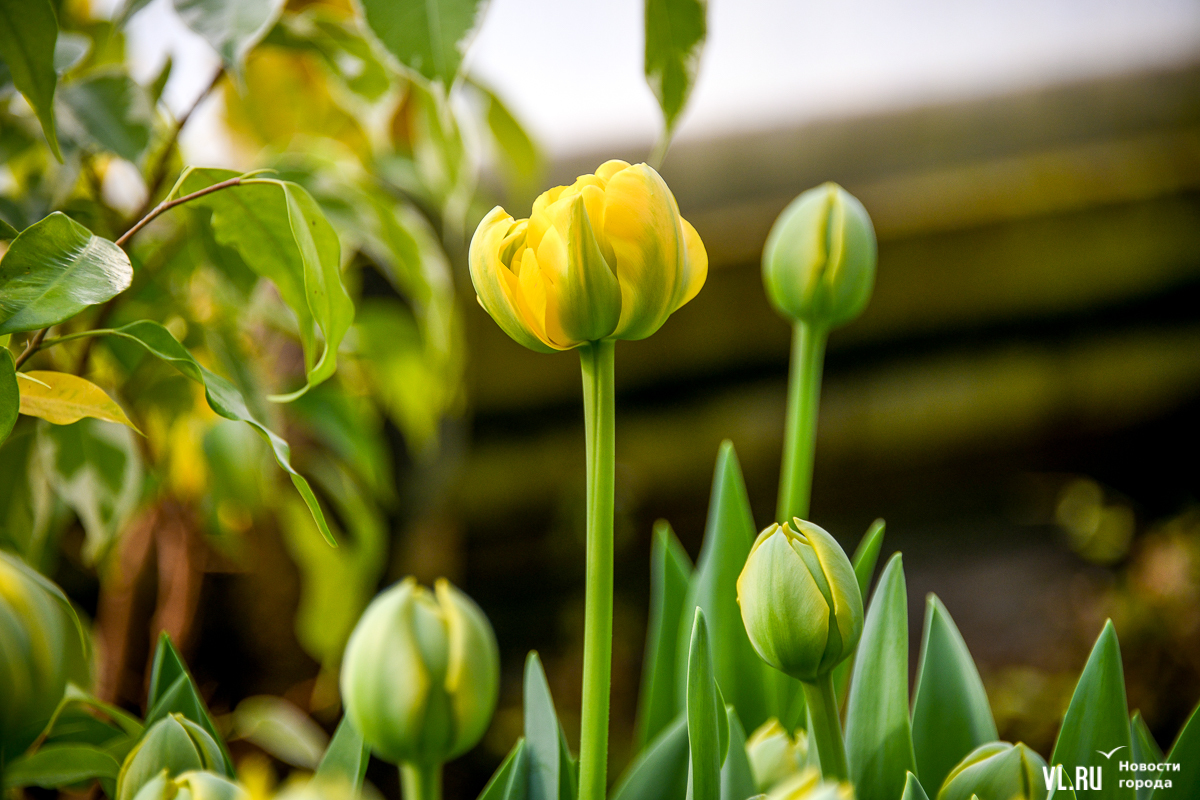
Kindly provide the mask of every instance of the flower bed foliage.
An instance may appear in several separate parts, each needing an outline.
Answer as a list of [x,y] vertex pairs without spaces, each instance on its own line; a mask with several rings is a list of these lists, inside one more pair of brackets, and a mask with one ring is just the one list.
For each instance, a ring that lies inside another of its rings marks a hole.
[[[665,522],[653,531],[651,604],[633,764],[614,781],[607,768],[611,655],[616,341],[648,338],[704,287],[706,248],[657,172],[694,80],[705,35],[705,4],[696,0],[646,0],[645,73],[664,113],[664,135],[647,165],[615,161],[537,198],[527,219],[480,207],[472,127],[487,130],[509,173],[530,180],[537,152],[497,97],[462,74],[464,47],[484,8],[481,0],[364,0],[354,13],[337,4],[285,9],[279,0],[174,0],[175,13],[219,53],[231,125],[268,146],[260,169],[244,173],[181,165],[177,140],[192,111],[172,120],[159,103],[171,64],[148,86],[128,76],[121,28],[145,3],[130,0],[112,21],[92,21],[48,0],[0,0],[0,140],[6,189],[0,199],[0,497],[0,782],[13,797],[27,788],[99,791],[113,800],[246,799],[251,794],[170,635],[158,638],[141,719],[97,695],[87,626],[48,573],[73,519],[87,535],[81,553],[107,582],[120,582],[122,536],[137,514],[184,513],[220,538],[269,517],[288,530],[307,586],[297,634],[328,677],[338,674],[345,714],[311,774],[282,793],[340,799],[374,791],[364,780],[370,755],[398,765],[406,799],[441,798],[443,764],[477,744],[495,710],[499,679],[498,643],[482,609],[444,579],[431,592],[408,578],[368,601],[381,576],[382,510],[396,500],[380,420],[390,418],[415,453],[434,447],[439,418],[456,407],[462,354],[450,263],[465,254],[478,302],[516,342],[543,353],[578,349],[583,377],[587,466],[587,573],[580,753],[571,752],[536,652],[525,662],[524,730],[479,800],[818,800],[1036,800],[1096,797],[1141,800],[1200,797],[1200,725],[1194,712],[1166,756],[1126,701],[1121,653],[1111,622],[1100,632],[1048,755],[999,739],[983,683],[948,608],[929,595],[910,693],[908,597],[901,554],[890,555],[874,579],[886,536],[880,519],[850,555],[808,516],[824,347],[829,331],[852,322],[870,301],[876,241],[867,209],[834,183],[804,192],[780,215],[762,256],[766,295],[795,330],[777,519],[759,533],[732,444],[718,452],[703,548],[694,566]],[[124,208],[109,185],[132,164],[146,190],[142,201]],[[277,468],[266,483],[247,476],[268,458]],[[286,86],[301,106],[290,116],[277,108]]]

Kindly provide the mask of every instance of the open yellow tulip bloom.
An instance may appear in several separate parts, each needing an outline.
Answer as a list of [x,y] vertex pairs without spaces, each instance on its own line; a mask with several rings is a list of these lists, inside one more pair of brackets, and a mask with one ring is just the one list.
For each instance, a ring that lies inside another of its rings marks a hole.
[[529,219],[515,220],[498,205],[482,219],[469,248],[470,273],[480,304],[513,339],[534,350],[550,353],[605,339],[642,339],[654,333],[670,315],[696,295],[706,279],[708,254],[694,228],[680,216],[675,199],[658,172],[646,165],[613,160],[602,165],[594,174],[581,176],[570,186],[554,187],[536,199]]

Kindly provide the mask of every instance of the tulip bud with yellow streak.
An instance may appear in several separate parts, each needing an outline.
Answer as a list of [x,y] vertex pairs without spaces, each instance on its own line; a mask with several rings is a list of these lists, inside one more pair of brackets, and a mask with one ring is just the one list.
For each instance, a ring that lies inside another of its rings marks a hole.
[[671,314],[694,297],[705,282],[708,263],[705,248],[694,228],[681,217],[675,200],[662,178],[650,166],[613,160],[601,165],[594,174],[580,176],[572,185],[552,188],[536,199],[529,219],[515,220],[498,205],[480,223],[470,245],[470,272],[479,302],[507,334],[526,347],[541,352],[572,349],[590,342],[612,339],[637,340],[653,334]]

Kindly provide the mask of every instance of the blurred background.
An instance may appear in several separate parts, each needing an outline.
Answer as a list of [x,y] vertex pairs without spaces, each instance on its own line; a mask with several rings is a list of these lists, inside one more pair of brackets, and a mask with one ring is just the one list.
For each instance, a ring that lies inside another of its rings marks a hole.
[[[1048,751],[1077,674],[1106,616],[1114,618],[1123,648],[1129,696],[1165,748],[1200,695],[1200,127],[1200,6],[1192,0],[859,0],[837,3],[712,0],[699,82],[661,171],[710,252],[708,285],[650,340],[618,345],[617,581],[612,774],[628,759],[645,630],[651,525],[665,517],[695,559],[703,530],[713,463],[723,438],[735,444],[759,525],[773,515],[781,446],[790,329],[767,305],[758,273],[762,244],[775,217],[797,193],[825,180],[837,181],[862,200],[875,222],[880,245],[877,287],[866,315],[831,338],[822,399],[812,516],[851,550],[876,516],[887,520],[886,552],[905,552],[914,666],[926,592],[936,592],[949,607],[984,675],[1002,737]],[[535,355],[508,339],[474,302],[462,248],[446,247],[460,324],[449,388],[422,406],[422,372],[411,369],[382,426],[397,495],[382,517],[381,585],[412,573],[426,583],[445,575],[481,603],[497,630],[504,668],[501,708],[482,746],[447,771],[447,797],[474,797],[520,731],[520,673],[526,651],[540,651],[572,747],[577,745],[583,594],[584,471],[580,379],[574,354]],[[493,0],[468,56],[468,74],[500,97],[536,143],[528,169],[515,175],[486,143],[478,148],[481,175],[465,231],[496,201],[520,218],[536,194],[614,158],[644,161],[658,136],[659,112],[642,76],[641,3]],[[311,643],[321,601],[339,588],[311,586],[313,555],[274,523],[241,525],[236,557],[219,548],[205,559],[183,646],[215,712],[229,715],[247,696],[281,695],[328,726],[338,717],[336,692]],[[249,60],[244,92],[226,83],[208,96],[181,137],[184,163],[248,168],[270,153],[320,150],[319,139],[353,142],[353,114],[319,93],[316,71],[287,72],[290,52],[268,39]],[[174,64],[161,99],[178,116],[211,82],[217,56],[175,18],[168,1],[154,0],[129,23],[126,45],[134,78],[151,81],[169,55]],[[86,608],[100,606],[93,578],[67,558],[55,575]],[[131,616],[149,618],[163,589],[150,571],[127,595]],[[380,790],[395,797],[395,774],[372,771]],[[138,632],[128,647],[130,664],[149,652]],[[86,12],[103,20],[118,4],[96,1]],[[140,703],[137,674],[117,698]],[[387,287],[363,278],[364,303]]]

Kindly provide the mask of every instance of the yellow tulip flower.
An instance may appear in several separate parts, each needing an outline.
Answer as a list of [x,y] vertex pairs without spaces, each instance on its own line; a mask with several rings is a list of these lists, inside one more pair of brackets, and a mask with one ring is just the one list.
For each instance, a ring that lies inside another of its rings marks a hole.
[[485,216],[472,239],[469,256],[471,276],[480,304],[513,339],[541,353],[569,349],[604,339],[642,339],[654,333],[670,315],[698,293],[707,276],[708,256],[694,228],[680,216],[674,196],[657,172],[649,166],[612,160],[570,185],[551,188],[536,199],[529,219],[515,220],[499,205]]

